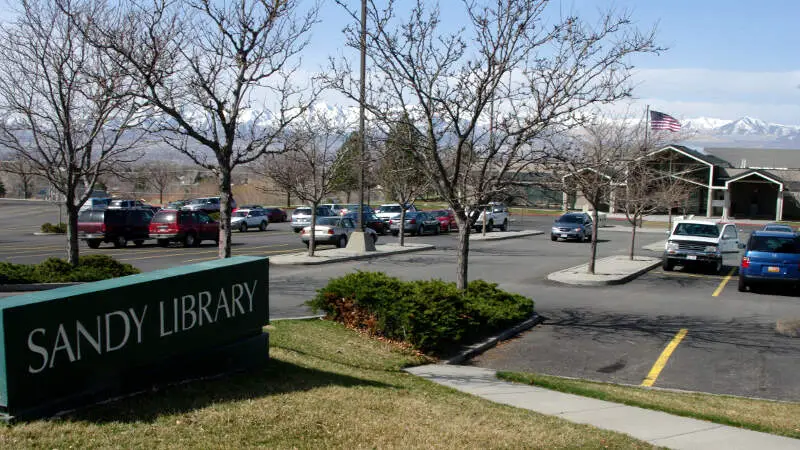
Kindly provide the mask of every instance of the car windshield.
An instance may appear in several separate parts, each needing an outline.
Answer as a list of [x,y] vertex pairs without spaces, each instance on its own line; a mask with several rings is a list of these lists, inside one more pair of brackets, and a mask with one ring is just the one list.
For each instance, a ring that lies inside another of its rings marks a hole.
[[380,214],[381,213],[400,213],[401,211],[401,206],[399,205],[381,205],[379,209]]
[[720,233],[718,225],[708,224],[684,223],[680,223],[675,227],[674,235],[687,236],[712,237],[717,238]]
[[295,215],[311,215],[311,208],[295,208],[294,212],[292,213]]
[[339,224],[341,220],[339,217],[319,217],[316,221],[317,226],[318,225],[333,226],[339,226]]
[[769,225],[764,227],[764,230],[767,231],[790,232],[793,232],[793,230],[790,226],[782,225]]
[[567,223],[582,223],[583,221],[583,216],[579,215],[573,215],[564,215],[558,218],[556,222]]
[[437,210],[439,211],[431,211],[430,214],[436,217],[446,217],[449,215],[447,211],[441,210]]
[[233,212],[233,217],[247,217],[249,211],[245,211],[239,210],[234,213]]
[[152,220],[153,223],[174,223],[176,219],[176,211],[170,211],[168,212],[160,212],[156,213]]
[[768,252],[773,253],[796,254],[800,253],[800,237],[783,237],[761,236],[753,236],[749,245],[749,250],[753,251]]

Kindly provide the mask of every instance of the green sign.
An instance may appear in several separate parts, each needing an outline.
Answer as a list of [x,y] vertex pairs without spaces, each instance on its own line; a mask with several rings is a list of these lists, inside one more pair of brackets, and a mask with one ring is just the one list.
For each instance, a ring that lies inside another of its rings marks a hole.
[[268,322],[268,258],[236,257],[115,279],[17,296],[0,301],[0,411],[10,416],[41,415],[138,388],[143,384],[165,382],[223,372],[265,362],[268,357],[268,336],[261,330]]

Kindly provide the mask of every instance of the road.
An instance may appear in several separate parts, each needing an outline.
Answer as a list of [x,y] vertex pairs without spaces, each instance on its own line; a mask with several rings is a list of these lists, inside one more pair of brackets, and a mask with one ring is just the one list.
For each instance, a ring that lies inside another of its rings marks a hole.
[[[497,369],[526,371],[640,385],[649,374],[663,350],[682,329],[685,333],[654,382],[654,386],[717,393],[800,401],[800,340],[779,335],[773,330],[777,319],[800,318],[800,295],[790,291],[739,293],[736,288],[737,279],[734,267],[727,267],[723,276],[682,271],[664,272],[658,268],[623,286],[581,287],[560,285],[545,279],[548,273],[586,262],[589,244],[550,241],[548,234],[529,238],[471,243],[469,276],[498,283],[502,288],[534,298],[537,311],[548,319],[543,324],[475,358],[470,364]],[[303,304],[332,278],[357,270],[382,271],[406,280],[438,278],[449,281],[455,280],[456,235],[409,237],[410,241],[435,244],[436,250],[377,259],[318,266],[270,266],[270,313],[273,318],[302,316],[311,313]],[[5,221],[0,228],[0,261],[33,263],[50,256],[63,256],[64,237],[32,235],[44,221],[57,222],[57,208],[47,205],[0,201],[0,212]],[[109,255],[147,271],[216,258],[216,247],[210,242],[192,250],[174,247],[165,250],[150,243],[141,248],[115,249],[107,244],[95,251],[82,246],[82,254],[97,253]],[[266,232],[233,233],[233,255],[273,255],[306,249],[286,224],[271,224]],[[601,230],[598,248],[600,257],[627,253],[631,233]],[[548,230],[552,217],[515,218],[511,228]],[[658,255],[640,248],[664,239],[663,234],[640,233],[636,247],[639,254]],[[390,236],[382,236],[378,243],[397,240]]]

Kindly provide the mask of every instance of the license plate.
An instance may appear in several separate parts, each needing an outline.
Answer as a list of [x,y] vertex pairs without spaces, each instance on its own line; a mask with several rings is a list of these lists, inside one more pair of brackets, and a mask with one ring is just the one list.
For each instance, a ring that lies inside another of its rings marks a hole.
[[773,266],[769,266],[766,270],[770,273],[779,273],[780,271],[780,267]]
[[696,260],[697,258],[697,256],[695,255],[687,255],[686,259],[689,260]]
[[165,226],[162,227],[158,227],[158,230],[166,230],[169,228]]
[[567,238],[568,236],[568,234],[561,234],[562,239],[563,238]]

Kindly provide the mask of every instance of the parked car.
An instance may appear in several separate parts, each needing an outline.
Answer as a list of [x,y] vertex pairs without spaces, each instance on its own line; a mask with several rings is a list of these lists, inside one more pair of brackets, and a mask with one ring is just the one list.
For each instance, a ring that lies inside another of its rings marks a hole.
[[275,207],[268,207],[264,209],[269,219],[270,224],[271,223],[286,222],[287,218],[287,214],[285,210]]
[[[422,235],[428,232],[435,234],[439,234],[440,230],[440,225],[437,218],[424,212],[418,211],[413,212],[407,212],[404,218],[405,222],[403,228],[403,232],[413,235]],[[400,232],[400,222],[399,218],[388,221],[392,235],[398,236]]]
[[203,240],[212,240],[219,244],[219,223],[210,218],[207,214],[201,211],[171,210],[163,209],[155,214],[150,224],[149,231],[150,237],[156,239],[159,246],[166,247],[171,242],[181,242],[187,247],[199,246]]
[[491,202],[486,205],[480,205],[474,208],[481,210],[479,215],[473,224],[473,226],[476,232],[482,232],[484,220],[486,220],[486,227],[487,231],[491,231],[495,228],[500,228],[501,231],[505,231],[508,229],[509,217],[509,211],[506,205],[498,202]]
[[150,207],[147,205],[143,202],[139,200],[129,199],[111,199],[108,204],[108,208],[113,208],[117,209],[122,208],[132,208],[141,207],[139,208]]
[[[368,212],[364,211],[364,220],[365,226],[373,230],[380,235],[385,235],[389,230],[389,225],[376,216],[374,213]],[[342,217],[346,217],[352,219],[357,225],[358,221],[358,213],[354,212],[342,214]]]
[[740,263],[738,290],[743,292],[759,284],[773,284],[778,283],[795,285],[795,291],[800,281],[800,237],[793,232],[765,231],[754,231],[750,236]]
[[439,221],[440,225],[440,232],[449,232],[453,230],[457,230],[458,228],[454,212],[451,210],[435,210],[431,211],[428,211],[428,214],[432,215]]
[[[189,202],[182,207],[182,209],[192,211],[202,211],[208,213],[219,212],[220,210],[221,202],[220,197],[204,197],[190,200]],[[231,204],[232,210],[238,209],[236,201],[232,199]]]
[[103,209],[108,206],[112,199],[103,197],[90,197],[84,203],[79,210],[82,211],[89,209]]
[[[347,214],[354,213],[354,214],[359,212],[359,208],[358,204],[347,204],[341,205],[341,209],[340,209],[338,215],[343,215]],[[364,204],[361,208],[362,208],[365,214],[369,213],[373,213],[373,209],[368,205]]]
[[593,225],[591,217],[586,213],[581,212],[577,213],[566,213],[556,219],[551,229],[551,240],[556,241],[560,239],[568,240],[573,239],[583,242],[590,241],[592,237],[592,231]]
[[788,225],[775,223],[765,224],[761,231],[769,231],[784,232],[793,233],[796,231],[792,227]]
[[269,221],[267,214],[263,209],[248,209],[240,208],[232,213],[231,222],[231,229],[237,229],[241,232],[246,232],[250,228],[257,228],[261,231],[266,231]]
[[339,215],[343,206],[342,204],[338,203],[328,203],[324,204],[321,204],[318,206],[323,207],[329,209],[331,215]]
[[125,247],[129,241],[133,241],[136,246],[141,246],[149,237],[149,227],[153,214],[147,209],[124,209],[104,208],[102,209],[88,209],[79,213],[78,222],[78,238],[84,240],[90,248],[96,249],[104,242],[112,243],[115,248]]
[[[393,203],[391,204],[386,204],[380,205],[376,214],[378,217],[386,222],[393,219],[399,219],[401,211],[401,205],[397,203]],[[406,210],[408,212],[416,212],[417,210],[414,205],[407,205]]]
[[[295,233],[300,232],[300,231],[311,223],[311,214],[312,210],[310,206],[306,207],[298,207],[293,210],[292,217],[291,226]],[[316,217],[326,217],[335,215],[333,211],[329,207],[320,205],[317,209]]]
[[166,206],[165,205],[163,209],[172,209],[179,210],[183,208],[188,202],[188,200],[180,200],[176,201],[168,202]]
[[[317,217],[314,231],[315,241],[315,245],[326,244],[335,245],[341,249],[346,246],[350,236],[356,229],[355,221],[348,217],[335,216]],[[302,241],[306,246],[310,246],[311,227],[307,226],[302,229],[300,235]],[[378,239],[377,233],[370,228],[366,228],[365,232],[376,243]]]
[[666,271],[672,270],[675,265],[703,265],[709,267],[716,273],[721,273],[724,263],[725,254],[739,253],[740,248],[738,234],[735,224],[720,224],[712,221],[694,220],[680,220],[675,223],[665,246],[662,262],[662,268]]

